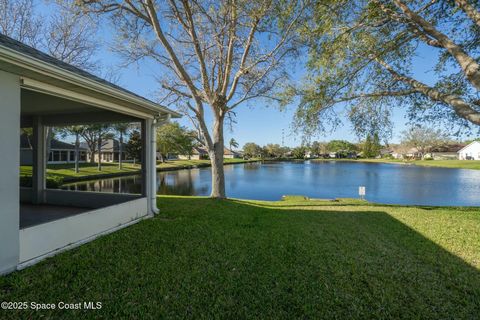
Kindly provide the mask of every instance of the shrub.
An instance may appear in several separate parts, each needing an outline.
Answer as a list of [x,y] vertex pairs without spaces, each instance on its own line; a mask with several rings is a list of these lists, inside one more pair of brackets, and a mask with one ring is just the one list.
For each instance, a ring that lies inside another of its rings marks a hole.
[[[55,176],[51,176],[46,178],[46,187],[52,189],[58,189],[63,183],[64,182],[62,177]],[[20,176],[20,186],[23,187],[32,187],[32,177],[30,176]]]

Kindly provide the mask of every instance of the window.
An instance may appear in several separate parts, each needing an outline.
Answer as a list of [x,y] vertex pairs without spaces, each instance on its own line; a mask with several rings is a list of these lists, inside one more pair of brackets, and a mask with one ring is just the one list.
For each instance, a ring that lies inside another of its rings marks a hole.
[[68,160],[74,162],[75,160],[75,151],[70,151],[69,153],[70,155],[70,159]]
[[68,159],[68,151],[60,151],[60,161],[67,161]]
[[53,152],[50,151],[49,153],[48,162],[54,161],[53,160]]
[[60,161],[60,151],[53,151],[53,161]]

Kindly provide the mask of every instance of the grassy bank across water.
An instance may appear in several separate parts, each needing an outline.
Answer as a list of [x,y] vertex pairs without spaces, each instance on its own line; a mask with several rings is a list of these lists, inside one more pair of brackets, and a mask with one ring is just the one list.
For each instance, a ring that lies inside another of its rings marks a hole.
[[[141,167],[139,164],[127,163],[123,163],[123,167],[121,171],[118,167],[118,163],[103,163],[101,172],[98,169],[97,164],[85,163],[81,163],[79,173],[76,173],[74,169],[74,164],[49,164],[47,167],[47,180],[51,182],[51,186],[60,185],[63,183],[79,181],[128,175],[140,173]],[[171,160],[163,163],[158,162],[157,167],[157,171],[163,171],[185,169],[200,167],[206,167],[210,166],[210,160]],[[20,175],[25,182],[32,175],[32,166],[20,166]],[[235,164],[255,161],[257,160],[229,159],[225,159],[225,164]]]
[[480,313],[480,208],[409,207],[376,205],[357,200],[325,201],[304,200],[298,197],[276,202],[237,200],[221,201],[198,197],[162,197],[158,201],[161,214],[40,263],[30,268],[0,278],[0,296],[2,301],[31,301],[47,303],[63,301],[102,301],[102,309],[95,311],[64,311],[0,310],[1,319],[53,317],[68,318],[142,318],[147,319],[170,318],[239,318],[410,319],[476,319]]
[[[186,169],[202,167],[210,167],[211,165],[210,160],[171,160],[163,163],[161,162],[157,162],[157,170],[161,171],[165,171],[182,169]],[[230,159],[228,158],[223,160],[225,165],[245,163],[252,162],[256,162],[260,160],[256,159],[252,159],[248,160],[240,159]]]
[[415,160],[407,161],[395,159],[314,159],[311,161],[338,161],[357,162],[380,163],[387,163],[398,164],[413,165],[429,167],[456,168],[457,169],[469,169],[480,170],[480,160]]

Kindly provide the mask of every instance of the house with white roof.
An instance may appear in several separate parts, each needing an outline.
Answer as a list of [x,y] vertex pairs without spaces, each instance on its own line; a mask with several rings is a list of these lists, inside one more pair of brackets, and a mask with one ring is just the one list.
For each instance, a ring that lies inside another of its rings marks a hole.
[[458,151],[458,159],[461,160],[480,160],[480,142],[478,141],[474,141],[469,144]]

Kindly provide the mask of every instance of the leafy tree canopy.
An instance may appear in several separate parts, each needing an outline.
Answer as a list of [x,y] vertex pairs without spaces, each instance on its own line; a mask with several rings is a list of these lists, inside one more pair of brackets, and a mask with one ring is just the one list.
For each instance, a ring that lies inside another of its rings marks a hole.
[[288,148],[280,146],[279,144],[267,144],[267,145],[263,147],[264,151],[264,153],[267,157],[278,158],[285,156],[285,155],[289,150]]
[[409,129],[402,132],[402,139],[401,141],[402,145],[417,149],[419,154],[422,156],[436,148],[444,146],[450,142],[450,138],[446,133],[441,130],[428,127],[414,127]]
[[378,134],[376,132],[373,136],[369,134],[367,135],[365,140],[362,145],[363,157],[368,158],[373,158],[379,155],[382,147],[380,143]]
[[[457,132],[477,130],[480,123],[480,103],[478,97],[480,86],[480,70],[478,60],[480,52],[480,23],[479,2],[458,0],[452,1],[441,0],[437,1],[417,0],[412,1],[392,0],[362,0],[358,1],[342,0],[322,0],[315,3],[303,27],[298,30],[309,47],[308,75],[302,88],[292,88],[288,93],[301,95],[301,102],[297,111],[295,125],[307,134],[334,128],[340,123],[338,115],[339,109],[347,108],[349,117],[356,132],[361,136],[379,131],[382,138],[390,136],[391,116],[394,108],[405,107],[412,123],[429,122],[442,122],[457,126]],[[422,50],[431,52],[435,60],[431,72],[434,80],[427,82],[413,75],[415,58],[421,55]]]
[[352,143],[348,141],[344,140],[331,140],[327,145],[327,150],[330,152],[340,152],[338,151],[352,152],[357,150],[357,147]]
[[186,129],[187,128],[180,126],[177,122],[173,122],[162,126],[157,130],[157,148],[162,157],[162,160],[166,159],[167,155],[170,153],[175,153],[180,154],[191,155],[194,144],[194,134]]
[[305,155],[308,149],[304,146],[300,146],[292,149],[292,156],[296,159],[301,159],[305,158]]
[[261,157],[262,155],[262,147],[252,142],[251,142],[244,144],[243,150],[244,156],[249,157],[247,158],[257,157]]
[[141,162],[142,148],[142,142],[141,135],[140,131],[135,129],[130,134],[129,140],[126,146],[126,152],[128,157],[134,159],[138,161],[139,159]]

